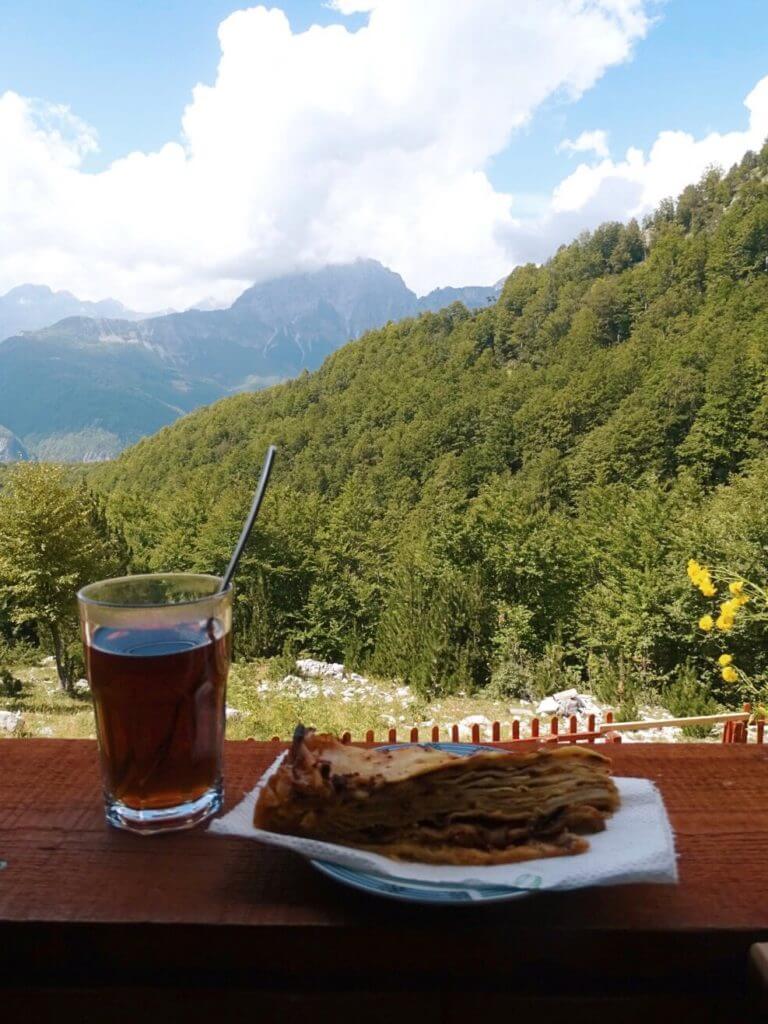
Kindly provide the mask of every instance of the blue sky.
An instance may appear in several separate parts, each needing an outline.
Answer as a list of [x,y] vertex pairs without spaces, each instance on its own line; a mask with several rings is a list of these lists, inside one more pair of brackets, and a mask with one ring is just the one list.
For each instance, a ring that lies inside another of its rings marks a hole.
[[[34,276],[95,299],[108,291],[133,304],[174,305],[204,293],[228,298],[247,282],[300,265],[372,255],[394,267],[419,291],[440,284],[485,283],[524,259],[541,259],[577,231],[602,219],[638,216],[700,174],[706,162],[738,159],[768,125],[768,85],[752,101],[752,121],[743,101],[768,73],[768,0],[585,0],[586,14],[572,15],[563,0],[336,0],[348,9],[372,7],[369,50],[320,32],[306,48],[299,37],[311,26],[343,25],[352,33],[368,24],[368,13],[345,15],[318,0],[278,0],[291,31],[263,12],[249,11],[228,38],[226,88],[216,82],[222,51],[216,28],[240,6],[221,0],[3,0],[0,27],[0,136],[0,170],[20,152],[10,180],[35,181],[41,191],[31,199],[25,184],[0,209],[0,290]],[[609,154],[557,151],[560,143],[598,129],[607,132]],[[181,117],[197,82],[214,87],[211,105],[195,104],[194,138],[182,134]],[[664,131],[688,133],[652,160],[651,149]],[[110,165],[131,152],[148,155],[112,174]],[[214,144],[221,150],[221,166],[192,156],[209,153]],[[242,162],[257,184],[247,188],[235,173]],[[55,210],[37,239],[41,209]],[[591,84],[574,100],[584,66]],[[167,142],[184,144],[160,158],[152,158]],[[67,219],[60,210],[71,203],[83,205]],[[45,132],[45,153],[30,141]],[[629,146],[640,152],[625,162]]]
[[655,9],[657,21],[646,38],[636,45],[633,60],[608,70],[603,78],[575,104],[554,100],[536,114],[529,128],[517,136],[506,152],[492,161],[491,177],[498,186],[535,192],[553,187],[572,164],[575,157],[554,152],[562,138],[575,138],[584,130],[607,128],[612,155],[621,156],[629,146],[648,147],[661,129],[683,129],[698,136],[745,126],[744,98],[759,78],[768,73],[768,0],[670,0]]
[[[0,92],[8,89],[68,105],[99,132],[100,152],[89,157],[87,167],[97,169],[135,149],[152,150],[179,136],[180,117],[196,82],[213,82],[220,54],[216,28],[225,17],[244,6],[227,0],[3,0],[2,30],[0,34]],[[365,15],[342,16],[316,0],[288,0],[266,5],[280,7],[288,14],[293,31],[304,31],[314,24],[342,23],[353,29],[366,21]]]

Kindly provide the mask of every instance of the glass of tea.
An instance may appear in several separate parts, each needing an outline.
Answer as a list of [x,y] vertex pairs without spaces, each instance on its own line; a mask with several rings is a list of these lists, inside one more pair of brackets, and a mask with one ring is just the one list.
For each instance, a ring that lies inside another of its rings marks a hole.
[[226,687],[231,647],[232,589],[219,593],[221,580],[216,576],[175,573],[130,576],[92,583],[77,593],[88,675],[94,706],[108,822],[117,827],[145,834],[189,828],[208,818],[220,808],[223,794],[222,767]]

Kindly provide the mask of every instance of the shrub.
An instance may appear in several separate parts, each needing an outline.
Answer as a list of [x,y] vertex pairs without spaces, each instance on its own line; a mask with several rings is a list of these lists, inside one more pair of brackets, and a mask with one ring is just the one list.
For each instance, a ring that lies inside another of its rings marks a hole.
[[[679,670],[675,679],[665,690],[664,697],[666,706],[675,717],[688,717],[715,714],[721,709],[702,683],[698,679],[691,663],[687,661]],[[690,738],[705,739],[712,735],[712,726],[685,726],[682,733]]]
[[494,671],[488,691],[491,696],[503,698],[508,697],[519,697],[536,702],[549,695],[567,689],[581,687],[582,668],[570,660],[569,653],[562,643],[556,640],[546,643],[542,654],[536,658],[519,645],[509,646],[505,659],[499,663]]
[[605,656],[601,657],[591,655],[588,660],[589,691],[598,701],[613,707],[618,721],[634,721],[639,718],[641,702],[647,698],[650,687],[648,678],[640,669],[631,667],[622,657],[614,661]]
[[289,675],[295,675],[299,674],[296,664],[296,655],[286,650],[282,654],[271,657],[267,661],[266,666],[268,678],[273,681],[277,682]]
[[10,697],[16,697],[21,694],[23,687],[22,681],[13,675],[9,669],[2,667],[0,670],[0,692],[3,696]]

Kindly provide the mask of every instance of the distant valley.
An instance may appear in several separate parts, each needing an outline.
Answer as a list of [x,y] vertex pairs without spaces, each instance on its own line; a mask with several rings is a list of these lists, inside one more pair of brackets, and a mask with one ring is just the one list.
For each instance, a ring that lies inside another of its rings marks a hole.
[[[498,297],[500,286],[437,289],[420,299],[406,286],[401,277],[372,259],[274,278],[247,289],[228,309],[194,309],[143,318],[110,299],[97,303],[82,302],[66,292],[55,293],[42,286],[21,286],[0,298],[0,335],[12,323],[12,333],[0,342],[0,463],[30,458],[64,461],[98,461],[113,457],[124,447],[168,424],[193,409],[236,391],[256,390],[319,366],[327,355],[347,341],[389,321],[438,310],[458,300],[470,308],[484,307]],[[46,327],[39,323],[50,315]]]

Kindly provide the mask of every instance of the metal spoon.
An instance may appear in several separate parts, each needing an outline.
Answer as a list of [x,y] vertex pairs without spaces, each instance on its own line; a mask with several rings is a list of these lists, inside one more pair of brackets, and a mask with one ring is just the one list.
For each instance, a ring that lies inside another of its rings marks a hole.
[[254,497],[246,520],[224,575],[219,593],[226,591],[230,584],[258,513],[265,493],[277,449],[274,445],[270,445],[267,451]]

